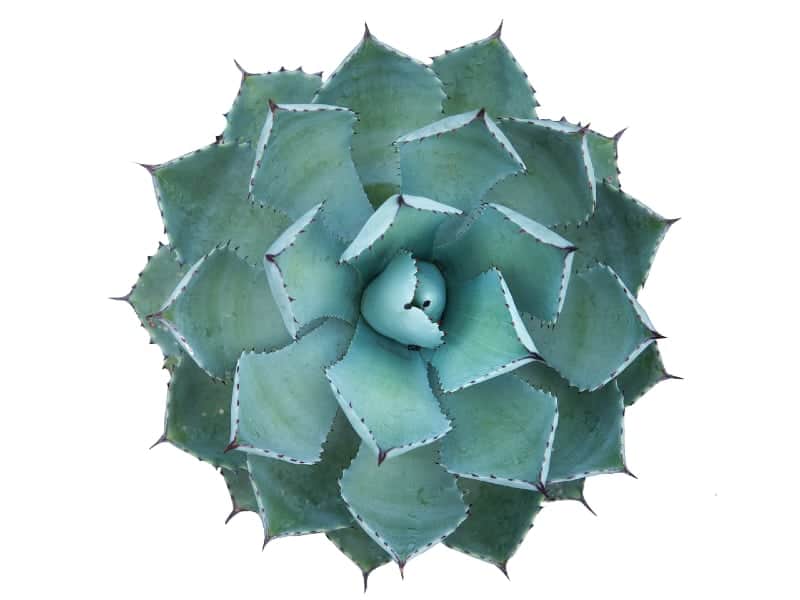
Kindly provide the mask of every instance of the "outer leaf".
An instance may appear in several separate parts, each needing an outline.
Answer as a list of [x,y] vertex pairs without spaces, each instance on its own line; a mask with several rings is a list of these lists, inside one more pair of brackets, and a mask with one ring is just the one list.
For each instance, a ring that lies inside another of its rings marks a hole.
[[590,130],[587,135],[588,146],[595,177],[598,182],[608,181],[615,186],[619,186],[619,170],[617,162],[618,158],[618,142],[620,137],[624,130],[611,137],[606,136]]
[[182,261],[192,264],[217,245],[229,241],[254,263],[258,261],[272,241],[291,223],[283,213],[246,202],[248,180],[253,162],[253,154],[249,145],[232,143],[211,145],[159,166],[151,168],[155,189],[168,237]]
[[546,226],[562,223],[585,221],[594,210],[595,200],[595,177],[591,160],[586,130],[570,124],[545,120],[531,120],[501,119],[498,125],[516,149],[527,167],[527,171],[499,182],[486,196],[485,201],[505,205]]
[[435,233],[440,226],[448,221],[459,222],[463,214],[460,210],[423,197],[404,195],[394,195],[389,198],[377,209],[341,256],[341,260],[351,264],[357,268],[366,283],[382,271],[401,249],[407,250],[420,260],[430,260],[433,256],[433,248]]
[[469,210],[477,205],[492,186],[508,175],[524,171],[525,165],[506,137],[482,109],[446,118],[399,138],[396,143],[399,147],[403,193],[426,196],[465,211]]
[[178,260],[173,250],[168,246],[160,244],[158,250],[148,261],[131,290],[123,299],[127,300],[138,316],[142,325],[150,336],[152,342],[158,344],[165,357],[177,358],[180,354],[180,347],[169,332],[163,329],[158,323],[148,320],[146,317],[159,309],[185,273],[186,269]]
[[225,141],[235,140],[255,143],[261,132],[269,110],[268,102],[292,104],[310,102],[315,93],[321,86],[321,74],[307,74],[300,69],[293,71],[282,69],[279,71],[260,74],[253,74],[243,71],[240,87],[231,109],[227,115],[227,123],[223,135]]
[[238,362],[235,374],[231,421],[231,444],[243,451],[293,463],[310,464],[320,461],[323,444],[331,428],[338,406],[324,375],[324,368],[341,358],[352,335],[352,328],[342,321],[330,319],[291,345],[270,353],[244,352]]
[[536,348],[525,328],[501,273],[495,269],[491,269],[450,292],[450,296],[442,327],[446,333],[444,344],[437,349],[431,361],[437,372],[444,391],[451,392],[501,375],[538,358]]
[[430,444],[445,435],[450,428],[450,423],[442,413],[430,387],[426,366],[419,354],[374,332],[367,324],[360,320],[347,353],[341,361],[326,369],[326,374],[342,409],[364,442],[378,457],[378,465],[387,457],[400,455],[420,446]]
[[534,92],[524,72],[500,37],[500,27],[496,32],[487,38],[461,47],[434,58],[431,66],[443,83],[447,97],[444,103],[444,113],[450,115],[484,107],[491,115],[527,118],[535,117],[535,108],[538,104],[534,97]]
[[451,284],[468,279],[492,267],[497,267],[502,273],[520,310],[546,321],[554,320],[563,304],[575,248],[569,241],[525,216],[501,205],[492,204],[479,207],[472,216],[469,223],[454,240],[435,248],[435,256],[444,268],[447,281]]
[[587,223],[580,226],[573,225],[557,228],[561,233],[575,243],[581,250],[582,255],[611,266],[629,289],[636,295],[644,284],[658,247],[673,221],[665,219],[609,183],[602,183],[598,185],[596,210]]
[[164,325],[196,363],[212,376],[222,380],[231,373],[241,352],[247,349],[270,350],[283,346],[290,341],[281,321],[280,315],[265,283],[265,277],[261,269],[249,265],[226,246],[214,249],[195,264],[186,274],[160,311],[150,316]]
[[247,463],[265,531],[265,543],[274,537],[315,533],[334,530],[350,526],[352,520],[338,492],[338,481],[343,470],[355,454],[359,440],[340,414],[335,421],[325,446],[322,461],[313,465],[295,465],[279,460],[248,454]]
[[667,372],[664,366],[656,342],[646,348],[617,378],[616,381],[624,397],[626,407],[632,405],[642,396],[654,386],[664,380],[678,378]]
[[270,205],[297,220],[320,202],[325,202],[324,220],[331,232],[348,241],[352,239],[372,212],[350,156],[350,146],[355,115],[344,108],[324,105],[299,104],[273,105],[257,143],[255,159],[249,181],[249,197],[261,204]]
[[320,218],[325,208],[317,204],[283,233],[267,250],[264,261],[269,286],[289,334],[295,339],[300,328],[322,317],[337,317],[354,325],[358,315],[358,297],[360,290],[357,272],[349,265],[339,263],[338,258],[345,245],[324,228]]
[[232,385],[214,381],[188,357],[183,355],[171,375],[167,401],[164,440],[198,458],[219,467],[236,468],[244,466],[244,457],[235,453],[225,453],[230,433],[230,413]]
[[558,419],[558,410],[555,395],[535,388],[516,377],[505,375],[442,397],[442,406],[453,421],[453,429],[441,443],[440,461],[442,465],[453,474],[494,484],[532,490],[543,488],[547,477],[549,458]]
[[366,592],[368,576],[371,572],[389,561],[391,556],[381,547],[377,544],[358,526],[354,526],[325,533],[327,538],[346,556],[357,565],[362,572],[364,580],[364,589]]
[[573,385],[582,390],[598,389],[616,377],[655,339],[662,337],[654,329],[647,315],[613,270],[603,264],[573,273],[563,310],[555,325],[534,324],[532,334],[538,348],[546,363],[555,369]]
[[391,143],[399,136],[440,118],[444,93],[438,79],[429,67],[377,40],[367,29],[363,39],[334,72],[319,91],[314,101],[332,105],[345,106],[359,115],[352,146],[353,159],[370,201],[376,206],[399,189],[398,157]]
[[364,291],[361,304],[361,313],[369,325],[378,332],[402,344],[431,348],[440,346],[443,335],[441,330],[421,308],[412,304],[418,288],[417,263],[411,254],[401,250],[389,264],[367,287]]
[[623,422],[624,408],[622,396],[614,381],[594,392],[579,392],[549,367],[540,363],[528,365],[514,373],[533,386],[550,391],[558,400],[558,423],[549,464],[548,483],[573,480],[601,473],[613,473],[625,471],[623,435]]
[[232,508],[231,512],[227,518],[226,523],[237,514],[241,512],[258,512],[258,504],[251,483],[249,474],[246,468],[242,468],[232,469],[222,468],[221,472],[224,478],[231,498]]
[[533,524],[533,520],[541,508],[542,497],[540,493],[466,479],[459,479],[458,484],[464,496],[464,501],[469,507],[469,517],[444,542],[447,546],[496,565],[505,573],[507,562],[518,548]]
[[403,454],[379,466],[375,463],[373,453],[363,442],[356,457],[343,474],[340,483],[342,497],[357,522],[372,539],[388,552],[401,567],[411,558],[444,539],[463,521],[467,513],[454,477],[435,463],[436,446],[428,446]]

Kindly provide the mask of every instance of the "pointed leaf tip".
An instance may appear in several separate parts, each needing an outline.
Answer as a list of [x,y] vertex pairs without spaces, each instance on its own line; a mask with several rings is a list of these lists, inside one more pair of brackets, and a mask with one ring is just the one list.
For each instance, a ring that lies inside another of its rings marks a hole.
[[628,127],[624,127],[613,135],[612,138],[616,144],[619,140],[626,131]]
[[372,36],[371,32],[366,21],[364,23],[364,29],[363,38],[366,39],[370,39]]
[[240,72],[243,78],[249,75],[250,75],[250,73],[244,69],[238,61],[234,58],[233,60],[236,67]]
[[157,446],[167,441],[167,436],[165,431],[148,449],[151,450]]

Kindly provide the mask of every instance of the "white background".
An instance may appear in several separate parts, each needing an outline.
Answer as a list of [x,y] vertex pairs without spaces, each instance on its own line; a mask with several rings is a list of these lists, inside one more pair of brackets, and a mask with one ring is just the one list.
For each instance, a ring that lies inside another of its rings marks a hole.
[[126,292],[163,235],[149,177],[134,161],[157,163],[207,144],[220,132],[240,79],[232,58],[254,72],[285,66],[329,73],[358,41],[366,18],[375,36],[421,59],[490,34],[504,17],[503,38],[529,73],[545,117],[581,120],[606,133],[629,127],[620,145],[623,187],[667,217],[681,216],[661,248],[642,298],[657,327],[670,338],[660,343],[669,370],[687,379],[662,383],[630,412],[626,421],[628,462],[638,481],[623,475],[593,478],[585,490],[598,518],[574,502],[547,506],[510,566],[510,584],[495,568],[440,546],[410,562],[404,582],[391,564],[372,574],[369,596],[375,598],[619,598],[798,597],[797,570],[798,355],[797,342],[798,121],[797,16],[789,13],[790,2],[706,3],[491,2],[468,8],[465,2],[221,2],[217,5],[141,1],[126,3],[7,3],[0,11],[0,94],[1,302],[3,491],[0,497],[0,595],[9,598],[285,598],[361,596],[361,575],[323,536],[276,540],[262,553],[259,519],[248,513],[223,526],[230,502],[221,479],[211,468],[166,445],[146,450],[161,432],[166,378],[159,355],[127,306],[106,299]]

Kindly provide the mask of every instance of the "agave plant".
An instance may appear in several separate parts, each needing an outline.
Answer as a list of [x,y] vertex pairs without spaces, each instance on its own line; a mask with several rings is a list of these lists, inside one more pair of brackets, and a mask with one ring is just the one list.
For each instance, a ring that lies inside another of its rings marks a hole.
[[267,540],[321,531],[365,573],[391,560],[400,565],[439,542],[505,569],[544,501],[583,500],[583,481],[595,474],[627,472],[623,447],[623,413],[651,386],[668,377],[656,346],[659,335],[636,299],[660,242],[671,223],[619,190],[616,136],[605,136],[583,125],[537,118],[534,91],[497,31],[490,37],[442,54],[427,66],[381,42],[368,31],[328,80],[299,70],[252,74],[245,71],[223,133],[211,145],[158,166],[149,166],[168,239],[150,259],[126,298],[163,354],[171,377],[162,439],[221,470],[229,489],[234,510],[259,513]]

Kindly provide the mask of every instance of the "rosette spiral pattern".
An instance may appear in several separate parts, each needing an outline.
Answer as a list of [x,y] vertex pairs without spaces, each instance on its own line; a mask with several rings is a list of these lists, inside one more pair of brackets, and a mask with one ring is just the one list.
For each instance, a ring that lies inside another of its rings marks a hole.
[[401,565],[438,542],[505,568],[545,500],[582,499],[583,481],[594,474],[624,472],[623,413],[650,387],[667,377],[655,343],[660,336],[636,298],[670,223],[619,189],[616,141],[579,124],[537,118],[533,88],[498,33],[422,64],[381,42],[368,32],[327,81],[301,70],[253,74],[245,72],[223,133],[211,145],[161,165],[149,166],[169,242],[153,255],[126,299],[164,355],[171,377],[162,439],[221,470],[237,511],[248,510],[260,514],[266,539],[322,532],[365,573],[391,560]]

